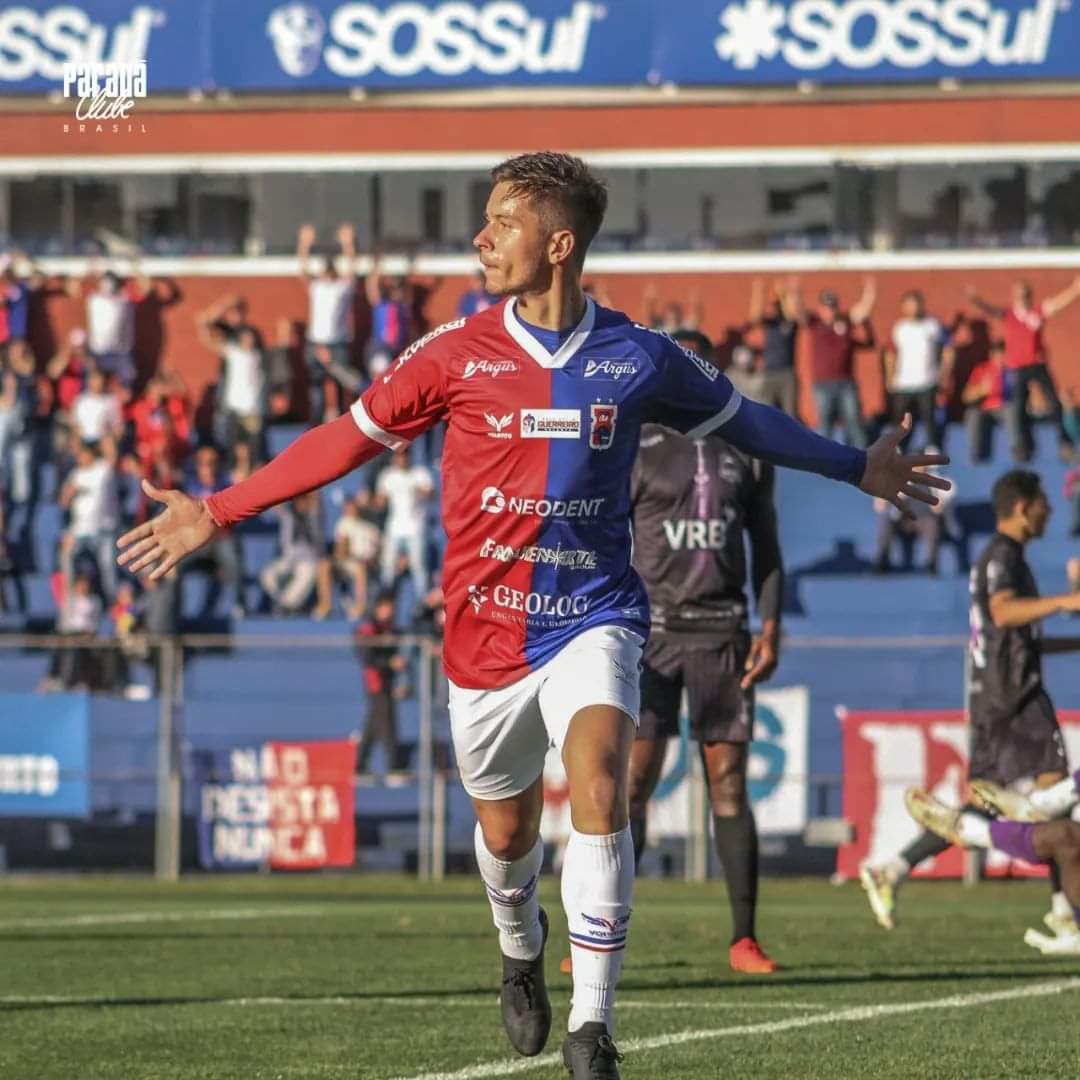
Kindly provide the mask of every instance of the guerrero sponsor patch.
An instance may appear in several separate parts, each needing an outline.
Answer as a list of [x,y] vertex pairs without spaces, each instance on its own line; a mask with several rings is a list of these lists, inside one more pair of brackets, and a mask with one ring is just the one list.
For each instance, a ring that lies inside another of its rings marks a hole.
[[521,411],[520,434],[522,439],[576,439],[581,437],[581,411],[576,409],[526,409]]

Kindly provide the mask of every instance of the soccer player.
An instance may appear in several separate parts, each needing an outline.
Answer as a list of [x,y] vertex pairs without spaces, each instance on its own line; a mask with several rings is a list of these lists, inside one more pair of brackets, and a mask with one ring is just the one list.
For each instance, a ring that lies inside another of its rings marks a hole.
[[1071,909],[1071,928],[1061,929],[1048,919],[1047,923],[1054,932],[1052,938],[1029,929],[1024,941],[1048,955],[1080,955],[1080,824],[1066,819],[1040,823],[1020,822],[1001,819],[989,820],[982,814],[947,807],[924,791],[913,787],[906,792],[905,801],[910,814],[923,827],[939,836],[946,844],[998,850],[1012,858],[1035,864],[1047,864],[1060,874],[1062,894]]
[[502,1015],[511,1042],[522,1054],[538,1054],[549,1033],[552,1015],[542,969],[547,922],[535,894],[544,851],[539,837],[544,757],[551,741],[561,750],[569,781],[572,830],[566,847],[561,886],[573,951],[573,996],[563,1057],[575,1080],[618,1080],[618,1053],[612,1040],[613,1001],[628,933],[634,868],[628,817],[628,766],[639,710],[638,665],[649,626],[646,592],[631,566],[629,483],[642,423],[653,420],[701,438],[721,428],[731,444],[766,461],[827,475],[899,504],[907,497],[930,503],[948,482],[915,470],[947,458],[897,453],[902,428],[863,452],[818,437],[779,411],[741,399],[715,366],[666,337],[595,303],[581,288],[584,258],[606,209],[606,189],[579,158],[544,151],[515,157],[495,167],[484,226],[474,239],[489,290],[507,299],[470,318],[444,324],[416,342],[353,404],[350,414],[308,432],[250,478],[199,503],[178,492],[147,489],[166,512],[121,538],[121,562],[158,578],[223,530],[276,504],[342,476],[386,449],[397,451],[440,421],[448,422],[443,459],[443,519],[449,539],[444,568],[446,615],[444,665],[449,679],[452,734],[461,778],[477,813],[476,856],[497,927],[503,960]]
[[[754,685],[770,677],[778,662],[783,571],[773,494],[774,470],[734,447],[718,432],[695,439],[658,425],[645,425],[631,483],[635,566],[645,583],[650,602],[651,634],[643,656],[640,722],[630,761],[630,823],[637,863],[646,843],[646,807],[659,779],[668,737],[677,736],[682,692],[687,692],[691,736],[699,742],[713,814],[714,843],[725,873],[733,924],[729,961],[734,971],[771,974],[777,967],[760,949],[755,934],[758,858],[757,832],[745,782],[754,713]],[[752,639],[749,630],[744,532],[749,541],[754,592],[761,633]],[[711,363],[712,344],[699,332],[675,334],[678,342]]]
[[[1040,620],[1057,612],[1080,611],[1080,596],[1076,593],[1040,598],[1033,575],[1023,555],[1027,544],[1043,535],[1052,510],[1037,473],[1016,469],[999,477],[991,491],[997,530],[972,572],[969,659],[971,674],[969,709],[971,724],[969,774],[974,789],[976,781],[990,781],[1004,788],[1021,782],[1044,788],[1064,778],[1068,767],[1054,706],[1042,682],[1041,655],[1080,648],[1080,638],[1043,639]],[[950,847],[935,830],[927,830],[895,858],[880,866],[864,865],[859,875],[878,923],[891,930],[894,920],[896,890],[916,865]],[[1072,922],[1072,911],[1053,866],[1053,919]],[[969,805],[965,809],[977,815],[980,809]]]

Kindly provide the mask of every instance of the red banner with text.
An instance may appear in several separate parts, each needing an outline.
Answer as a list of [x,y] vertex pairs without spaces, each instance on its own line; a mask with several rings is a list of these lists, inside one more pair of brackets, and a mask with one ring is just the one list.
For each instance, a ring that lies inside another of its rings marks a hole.
[[[968,752],[968,731],[961,710],[854,712],[840,711],[843,739],[843,817],[855,827],[854,841],[838,850],[837,873],[847,877],[857,876],[860,863],[865,859],[878,864],[899,853],[921,831],[907,813],[903,796],[907,787],[920,786],[948,805],[959,806],[965,801]],[[962,877],[962,851],[954,848],[922,864],[914,876],[940,878]],[[1029,876],[1046,874],[1045,869],[1010,859],[998,852],[988,852],[985,866],[988,876]],[[1058,713],[1071,763],[1080,760],[1080,711]]]
[[351,867],[355,857],[355,830],[353,774],[355,759],[355,744],[347,740],[291,743],[273,742],[266,744],[270,755],[264,775],[269,791],[269,825],[272,837],[270,864],[272,868],[300,870],[332,866]]

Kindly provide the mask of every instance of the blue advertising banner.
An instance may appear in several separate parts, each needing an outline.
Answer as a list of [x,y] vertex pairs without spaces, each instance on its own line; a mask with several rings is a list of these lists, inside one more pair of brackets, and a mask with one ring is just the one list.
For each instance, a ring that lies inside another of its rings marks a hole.
[[663,0],[364,0],[175,0],[143,4],[126,0],[39,1],[0,9],[0,89],[36,93],[61,86],[65,65],[146,60],[150,93],[220,88],[255,91],[569,85],[783,85],[810,79],[823,84],[963,80],[1067,79],[1080,77],[1080,7],[1065,0]]
[[270,826],[269,792],[264,780],[262,764],[263,752],[262,746],[227,750],[197,751],[193,756],[194,782],[199,793],[198,834],[198,861],[203,868],[253,869],[267,862],[270,856]]
[[0,816],[27,817],[86,817],[90,811],[89,755],[89,702],[85,695],[59,695],[13,694],[0,694]]

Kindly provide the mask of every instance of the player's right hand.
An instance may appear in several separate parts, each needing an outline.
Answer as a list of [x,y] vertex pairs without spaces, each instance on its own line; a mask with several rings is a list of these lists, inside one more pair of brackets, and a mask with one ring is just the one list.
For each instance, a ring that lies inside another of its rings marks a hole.
[[167,507],[164,512],[120,537],[117,544],[121,551],[117,561],[134,573],[150,568],[149,579],[155,581],[165,576],[185,557],[213,540],[223,531],[214,522],[204,503],[177,490],[160,490],[144,478],[142,488],[146,496]]

